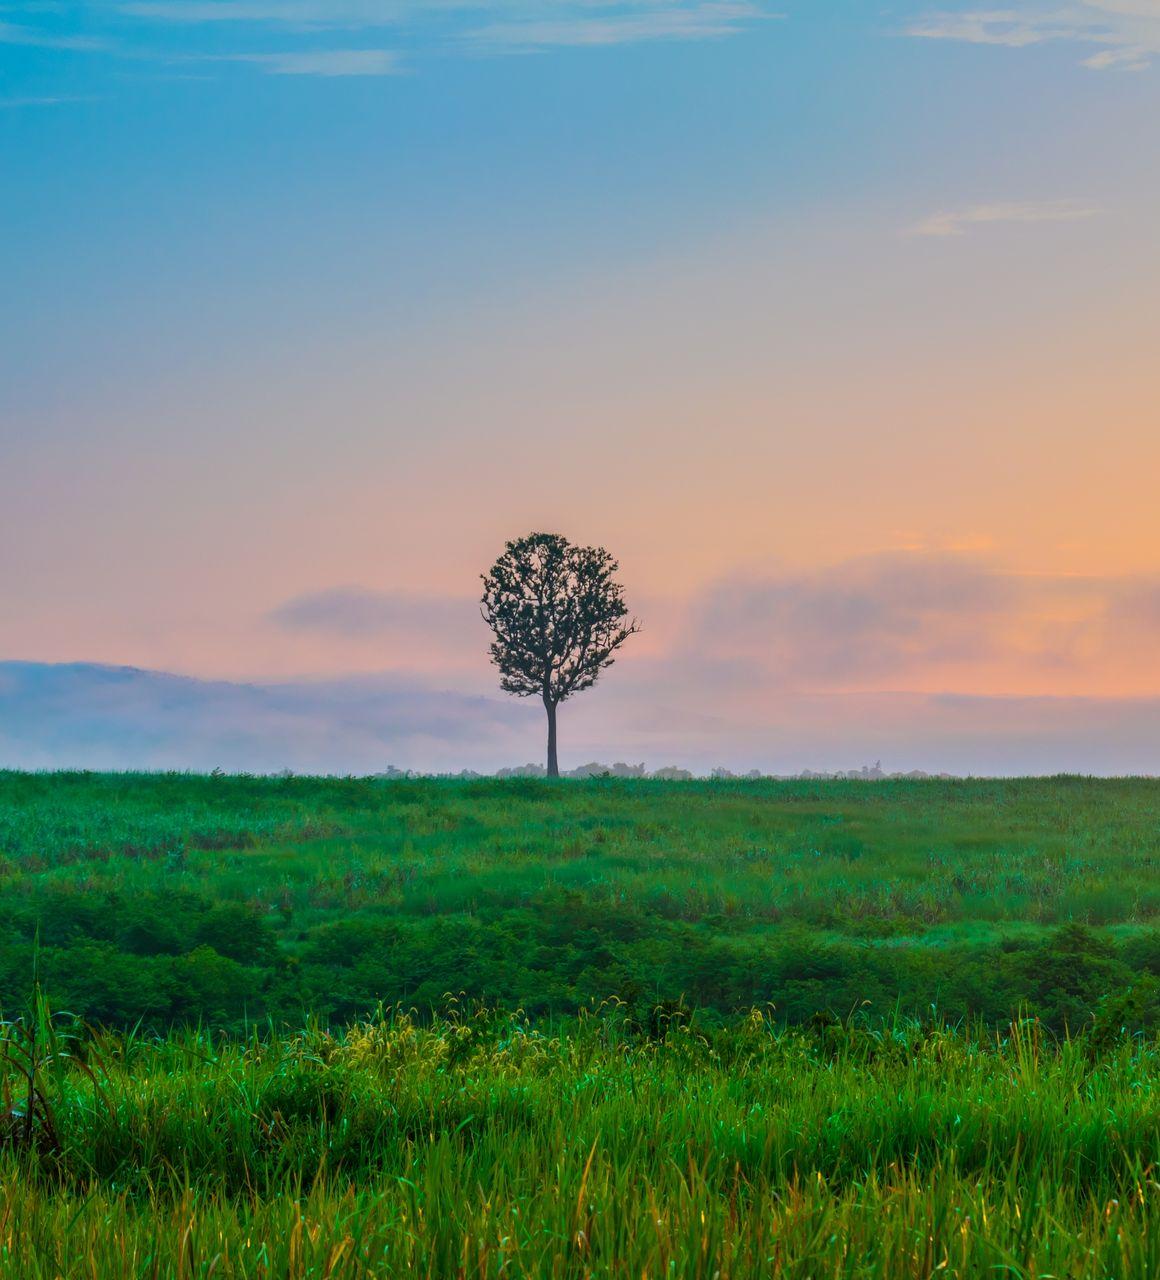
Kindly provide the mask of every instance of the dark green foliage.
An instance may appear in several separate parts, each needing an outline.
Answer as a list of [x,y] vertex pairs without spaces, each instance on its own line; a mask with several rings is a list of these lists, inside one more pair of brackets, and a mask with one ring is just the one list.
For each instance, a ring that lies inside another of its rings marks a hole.
[[199,948],[208,948],[243,965],[267,966],[273,962],[276,952],[276,941],[269,924],[255,908],[240,903],[230,902],[211,907],[200,917],[194,935]]
[[495,634],[490,651],[505,691],[521,696],[536,696],[555,704],[594,685],[602,669],[613,662],[612,656],[636,630],[636,622],[628,622],[622,587],[613,580],[619,565],[604,548],[576,546],[559,535],[537,533],[507,543],[501,556],[482,579],[484,586],[482,604],[484,616]]
[[1126,1036],[1154,1038],[1160,1030],[1160,980],[1149,974],[1135,979],[1128,987],[1111,991],[1097,1001],[1093,1022],[1088,1032],[1091,1046],[1096,1054],[1106,1051],[1119,1040]]
[[547,776],[558,777],[556,713],[560,703],[595,684],[601,672],[614,663],[614,655],[639,628],[637,621],[629,621],[622,588],[614,577],[619,564],[604,548],[576,546],[559,535],[535,533],[509,543],[483,579],[482,614],[494,633],[489,653],[499,671],[502,690],[521,697],[540,697],[548,717]]

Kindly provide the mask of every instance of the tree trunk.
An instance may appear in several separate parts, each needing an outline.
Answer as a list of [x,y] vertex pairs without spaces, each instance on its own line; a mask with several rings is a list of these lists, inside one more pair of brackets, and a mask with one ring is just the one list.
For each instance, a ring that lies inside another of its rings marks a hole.
[[559,771],[557,753],[557,704],[546,697],[544,703],[548,721],[547,768],[547,777],[552,778],[559,778]]

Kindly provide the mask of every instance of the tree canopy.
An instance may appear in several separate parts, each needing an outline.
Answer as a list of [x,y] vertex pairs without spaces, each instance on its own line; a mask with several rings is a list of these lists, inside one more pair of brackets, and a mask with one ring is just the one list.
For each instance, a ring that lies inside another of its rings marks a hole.
[[519,697],[541,697],[549,719],[548,773],[554,777],[558,771],[555,756],[555,710],[559,703],[594,684],[604,669],[613,664],[615,653],[640,627],[629,615],[621,585],[614,579],[619,564],[604,548],[576,546],[560,535],[536,533],[509,542],[488,573],[483,576],[482,614],[494,632],[490,655],[500,674],[501,688]]

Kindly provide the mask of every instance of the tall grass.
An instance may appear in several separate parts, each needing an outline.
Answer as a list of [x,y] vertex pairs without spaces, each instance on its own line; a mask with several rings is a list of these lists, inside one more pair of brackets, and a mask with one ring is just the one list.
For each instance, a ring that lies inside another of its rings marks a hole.
[[[32,1127],[11,1119],[0,1158],[0,1271],[26,1276],[473,1276],[907,1277],[964,1276],[1152,1277],[1160,1273],[1160,1109],[1156,1093],[1160,1045],[1127,1039],[1097,1052],[1085,1040],[1056,1042],[1033,1023],[1016,1024],[1000,1038],[901,1023],[874,1033],[846,1025],[780,1032],[760,1012],[709,1033],[680,1018],[642,1035],[612,1011],[539,1031],[521,1017],[476,1010],[423,1025],[396,1011],[332,1035],[318,1028],[233,1042],[202,1032],[69,1038],[56,1019],[54,1065],[41,1079],[45,1111]],[[3,1057],[18,1094],[25,1078]]]

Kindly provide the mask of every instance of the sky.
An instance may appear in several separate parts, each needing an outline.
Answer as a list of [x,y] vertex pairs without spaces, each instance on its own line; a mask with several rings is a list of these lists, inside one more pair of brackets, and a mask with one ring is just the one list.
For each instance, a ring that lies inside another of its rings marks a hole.
[[[878,758],[899,769],[1160,771],[1160,359],[1160,0],[1047,0],[1000,8],[843,0],[0,0],[0,663],[104,663],[193,677],[202,688],[330,689],[301,765],[363,768],[389,747],[401,767],[496,766],[539,754],[542,711],[502,705],[477,609],[478,578],[508,538],[542,529],[610,548],[644,631],[561,729],[564,764],[580,752],[706,767],[847,767]],[[180,763],[181,722],[166,737],[30,702],[27,667],[0,667],[0,704],[24,709],[0,735],[6,763]],[[237,738],[237,716],[205,693],[194,765]],[[352,756],[343,717],[352,685],[376,689],[372,736]],[[278,716],[239,767],[273,765],[287,752]],[[397,736],[426,696],[440,731]]]

